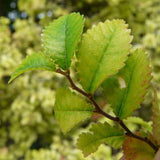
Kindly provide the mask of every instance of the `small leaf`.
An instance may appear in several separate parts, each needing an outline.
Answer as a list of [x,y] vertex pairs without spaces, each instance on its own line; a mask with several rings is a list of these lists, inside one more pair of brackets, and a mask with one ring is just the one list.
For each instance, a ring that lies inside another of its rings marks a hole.
[[160,107],[158,103],[157,92],[155,87],[154,89],[154,98],[152,110],[153,110],[153,114],[152,118],[153,124],[153,137],[159,146],[160,146]]
[[39,69],[51,71],[55,71],[55,66],[51,59],[42,53],[40,51],[39,53],[35,53],[30,55],[26,57],[27,58],[22,61],[22,62],[11,76],[11,77],[8,83],[10,83],[12,81],[21,74],[27,71],[32,70],[39,70]]
[[82,150],[84,154],[84,156],[88,156],[90,154],[94,152],[98,149],[99,145],[103,143],[108,143],[106,144],[113,146],[111,147],[117,148],[121,147],[122,144],[124,139],[124,132],[114,127],[112,127],[108,124],[105,122],[104,124],[100,123],[94,124],[90,130],[91,133],[82,133],[79,137],[77,143],[78,148]]
[[55,113],[55,117],[59,123],[63,132],[65,133],[69,131],[72,128],[78,123],[92,116],[94,108],[91,106],[84,100],[80,97],[74,94],[68,90],[66,89],[60,88],[62,89],[57,90],[56,95],[56,100],[54,108]]
[[[151,69],[149,66],[149,60],[147,59],[147,55],[144,50],[140,49],[138,49],[131,54],[126,63],[126,66],[122,69],[120,71],[116,76],[113,76],[109,78],[103,83],[104,93],[107,98],[107,100],[111,105],[116,115],[117,116],[122,119],[128,117],[126,116],[130,116],[135,109],[139,108],[140,104],[143,100],[144,95],[146,94],[146,90],[148,87],[150,83],[151,78]],[[121,79],[121,83],[119,79],[119,77]],[[122,84],[123,82],[123,88],[122,86],[121,88]]]
[[126,159],[127,160],[153,160],[154,156],[154,154],[155,154],[153,149],[148,145],[144,142],[137,139],[126,136],[125,141],[124,141],[122,149],[123,149],[124,156]]
[[129,48],[131,47],[130,43],[132,39],[132,36],[130,36],[130,30],[127,29],[128,25],[122,20],[113,20],[111,21],[107,20],[103,23],[99,23],[98,25],[87,31],[87,33],[83,35],[82,41],[80,45],[79,51],[77,54],[78,61],[77,65],[77,69],[79,73],[79,76],[81,80],[81,83],[83,87],[87,92],[94,93],[94,92],[105,79],[110,76],[117,73],[119,69],[120,69],[124,66],[124,62],[126,61],[128,53],[129,53]]
[[144,121],[142,118],[138,117],[129,117],[125,120],[123,121],[126,123],[132,123],[136,124],[141,125],[141,126],[143,129],[143,131],[146,131],[150,133],[152,132],[152,122],[151,121],[149,122]]
[[53,21],[49,26],[45,27],[44,32],[43,30],[42,38],[43,46],[46,51],[46,55],[47,53],[61,69],[67,70],[70,67],[71,61],[72,58],[76,48],[76,46],[80,38],[80,36],[82,33],[84,24],[84,20],[83,16],[80,16],[79,13],[74,13],[64,16],[61,17],[56,20]]

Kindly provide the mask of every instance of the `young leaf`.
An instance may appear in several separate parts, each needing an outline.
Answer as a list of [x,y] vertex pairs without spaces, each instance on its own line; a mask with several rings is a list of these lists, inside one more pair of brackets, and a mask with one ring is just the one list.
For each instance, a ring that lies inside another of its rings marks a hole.
[[142,118],[138,117],[129,117],[123,121],[126,123],[133,123],[139,125],[143,128],[143,131],[146,131],[150,133],[152,132],[152,122],[151,121],[149,122],[144,121]]
[[48,57],[42,53],[40,52],[37,53],[35,53],[30,55],[26,57],[27,58],[22,61],[22,62],[11,76],[10,81],[9,79],[9,84],[12,81],[21,74],[27,71],[32,70],[37,70],[39,69],[51,71],[55,71],[55,66],[52,60]]
[[144,50],[140,49],[138,49],[131,54],[126,63],[126,66],[122,69],[120,71],[116,76],[113,76],[107,79],[102,86],[103,86],[104,90],[104,94],[106,95],[108,101],[111,105],[116,115],[117,116],[122,119],[127,117],[131,115],[133,110],[137,109],[142,101],[143,101],[143,98],[146,93],[146,89],[148,88],[150,80],[151,80],[151,69],[149,66],[149,60],[147,59],[147,55]]
[[94,93],[94,92],[102,82],[103,81],[108,77],[112,75],[117,73],[119,69],[123,67],[129,51],[130,46],[131,39],[132,41],[132,36],[130,36],[130,30],[127,29],[128,25],[122,20],[113,20],[111,21],[107,20],[103,23],[99,23],[98,25],[87,31],[87,33],[83,35],[82,41],[80,45],[79,51],[77,54],[78,61],[77,68],[81,82],[81,83],[83,87],[87,92]]
[[84,20],[83,16],[80,16],[79,13],[74,13],[64,16],[61,17],[56,20],[53,21],[49,26],[45,27],[44,32],[43,30],[42,38],[43,46],[46,51],[46,55],[47,53],[61,69],[67,70],[70,66],[71,62],[71,57],[72,59],[77,44],[79,40],[83,30]]
[[62,89],[57,90],[56,95],[56,100],[54,108],[55,113],[55,117],[59,123],[63,132],[65,133],[69,131],[72,128],[78,123],[92,116],[94,108],[91,106],[84,100],[80,97],[74,94],[68,90],[66,89],[60,88]]
[[82,133],[79,137],[77,143],[78,148],[82,150],[84,154],[84,156],[88,156],[90,154],[94,152],[98,149],[99,145],[103,143],[108,143],[106,144],[110,145],[115,148],[119,148],[122,144],[124,139],[124,132],[114,127],[112,127],[108,124],[105,122],[104,124],[100,123],[94,124],[90,130],[91,133]]
[[152,118],[153,122],[153,137],[159,146],[160,144],[160,107],[158,103],[157,94],[155,87],[154,89],[154,94],[153,109],[153,114]]
[[123,149],[125,159],[128,160],[153,160],[154,156],[154,154],[155,154],[153,149],[148,145],[146,145],[146,143],[137,139],[129,137],[126,137],[124,142],[123,145],[122,149]]

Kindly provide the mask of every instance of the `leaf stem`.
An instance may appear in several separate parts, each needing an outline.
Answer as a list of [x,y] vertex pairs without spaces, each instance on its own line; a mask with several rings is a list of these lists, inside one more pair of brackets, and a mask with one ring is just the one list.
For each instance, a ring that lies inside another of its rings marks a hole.
[[61,74],[65,76],[68,80],[71,86],[71,88],[75,90],[89,99],[95,107],[96,110],[94,112],[102,115],[107,118],[116,122],[126,131],[126,135],[130,137],[132,137],[140,140],[146,143],[157,152],[158,151],[158,147],[153,143],[146,137],[142,137],[131,132],[129,129],[119,117],[114,117],[103,111],[96,102],[93,98],[93,95],[89,93],[87,93],[75,85],[70,75],[70,71],[69,70],[65,72],[60,69],[57,69],[56,72]]

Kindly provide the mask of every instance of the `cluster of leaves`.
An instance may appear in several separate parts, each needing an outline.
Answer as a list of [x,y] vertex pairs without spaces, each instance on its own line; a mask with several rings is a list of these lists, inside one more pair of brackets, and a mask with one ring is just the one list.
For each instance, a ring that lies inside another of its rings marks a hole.
[[[128,0],[85,0],[79,1],[67,0],[69,1],[61,0],[55,0],[54,2],[41,0],[37,2],[36,0],[34,2],[19,0],[19,9],[26,12],[30,17],[34,19],[42,15],[39,23],[43,25],[47,24],[54,18],[67,14],[72,11],[76,11],[81,13],[85,15],[86,20],[85,25],[85,30],[95,24],[106,19],[110,19],[119,18],[123,19],[129,24],[134,36],[133,44],[138,47],[140,46],[145,48],[148,52],[152,59],[152,63],[154,67],[154,71],[153,73],[154,77],[154,81],[158,87],[158,91],[159,89],[160,80],[159,69],[159,54],[160,50],[159,46],[159,36],[160,18],[159,14],[160,4],[159,0],[140,0],[142,1],[136,0],[132,1]],[[152,97],[150,94],[147,101],[145,101],[144,105],[147,109],[151,108]],[[143,118],[147,119],[147,117],[151,116],[150,112],[142,112],[144,113],[139,112]],[[159,91],[158,93],[159,96]]]
[[[55,90],[57,87],[65,85],[64,77],[56,77],[53,73],[45,72],[36,72],[24,75],[8,86],[7,83],[10,74],[14,71],[17,64],[24,56],[29,55],[33,52],[37,52],[41,48],[40,43],[40,35],[41,27],[36,25],[36,23],[30,19],[28,20],[22,20],[18,19],[13,23],[15,31],[12,33],[10,29],[10,20],[1,16],[0,21],[1,30],[0,28],[0,61],[1,59],[0,68],[0,138],[0,159],[8,159],[12,160],[19,159],[25,159],[29,160],[36,159],[44,159],[43,156],[48,157],[48,159],[59,159],[64,157],[69,160],[73,159],[82,160],[83,157],[80,151],[76,149],[74,142],[70,136],[63,136],[56,121],[55,121],[53,113],[53,107],[55,94]],[[108,159],[112,159],[112,150],[107,146],[103,144],[97,153],[87,158],[89,160],[108,157]],[[76,130],[78,131],[72,133],[75,137],[80,133],[80,129]],[[115,160],[118,160],[121,154],[115,155]]]
[[[103,23],[100,22],[97,26],[94,26],[83,35],[84,18],[77,13],[74,13],[61,17],[51,23],[44,30],[42,35],[43,51],[29,55],[26,59],[23,60],[11,77],[9,81],[10,82],[25,71],[41,69],[60,73],[68,78],[72,88],[88,98],[93,102],[95,108],[83,98],[69,90],[64,88],[57,89],[56,100],[54,108],[56,118],[60,125],[63,132],[65,133],[69,131],[78,123],[92,116],[95,111],[100,114],[103,112],[92,99],[95,92],[100,86],[103,88],[103,92],[111,106],[116,117],[118,117],[121,121],[132,115],[133,111],[134,110],[140,107],[151,79],[151,70],[146,52],[142,49],[131,50],[131,46],[132,36],[130,36],[130,31],[127,24],[122,20],[107,20]],[[84,157],[96,151],[99,145],[106,143],[115,148],[123,146],[124,154],[123,159],[129,160],[134,158],[139,159],[153,159],[155,155],[155,150],[158,151],[159,142],[158,138],[159,132],[158,126],[159,112],[159,105],[158,107],[156,98],[153,107],[153,133],[147,133],[141,132],[148,138],[141,142],[139,138],[138,140],[128,132],[126,137],[125,132],[118,127],[112,126],[107,123],[97,123],[93,124],[89,131],[80,135],[77,142],[78,148],[83,151]],[[71,62],[81,35],[82,35],[82,39],[79,45],[76,56],[77,59],[76,68],[81,85],[84,91],[77,87],[71,79],[69,70],[71,65]],[[145,140],[149,142],[152,145],[146,147]],[[140,143],[144,144],[143,148],[139,149]],[[116,118],[108,117],[116,122]],[[156,146],[156,148],[150,146]]]
[[[152,63],[154,67],[154,71],[153,73],[154,77],[154,81],[158,87],[158,91],[159,89],[160,80],[159,69],[159,54],[160,50],[159,46],[159,36],[160,18],[159,14],[160,4],[159,0],[140,0],[142,1],[136,0],[132,1],[128,0],[85,0],[79,1],[67,0],[69,1],[61,0],[55,0],[54,2],[41,0],[37,3],[27,4],[30,2],[21,0],[19,2],[19,7],[21,11],[24,11],[33,18],[37,17],[39,14],[43,13],[43,17],[40,21],[40,24],[46,25],[50,22],[52,18],[56,18],[61,15],[64,15],[72,11],[76,11],[81,13],[85,15],[86,20],[85,25],[85,29],[91,27],[93,23],[94,25],[100,21],[104,21],[105,19],[109,19],[120,18],[125,20],[129,25],[132,30],[134,37],[133,44],[138,47],[140,46],[146,48],[148,52],[152,59]],[[148,100],[144,102],[144,106],[150,111],[152,99],[153,99],[151,95],[149,95]],[[151,116],[150,112],[141,111],[137,114],[139,114],[148,121],[150,119],[146,118]],[[52,12],[51,16],[48,17],[48,13]],[[41,7],[43,2],[46,6]],[[32,11],[30,8],[33,8]],[[30,5],[28,10],[28,6]],[[158,93],[159,96],[159,91]]]

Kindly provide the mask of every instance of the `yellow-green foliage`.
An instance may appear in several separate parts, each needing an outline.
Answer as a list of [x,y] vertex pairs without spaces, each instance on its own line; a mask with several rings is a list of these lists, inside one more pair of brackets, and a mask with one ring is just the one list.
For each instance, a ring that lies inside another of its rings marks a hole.
[[69,131],[71,129],[78,123],[92,116],[94,108],[85,101],[85,100],[78,96],[73,94],[73,93],[66,89],[60,88],[62,89],[57,90],[56,95],[56,100],[54,108],[55,114],[55,116],[60,125],[63,132],[65,133]]
[[53,59],[55,63],[56,64],[63,69],[66,70],[70,67],[71,63],[71,60],[74,54],[74,50],[76,49],[77,45],[83,30],[84,21],[83,16],[81,16],[77,13],[72,13],[72,14],[60,17],[59,19],[55,20],[47,27],[45,27],[45,29],[43,32],[42,36],[43,46],[47,55]]
[[143,98],[147,91],[146,89],[148,88],[150,80],[151,80],[151,69],[149,66],[149,59],[146,57],[148,56],[143,49],[137,49],[130,55],[126,63],[125,67],[121,69],[117,75],[108,78],[103,84],[104,89],[103,91],[109,103],[112,104],[113,109],[115,114],[122,119],[127,117],[131,115],[133,111],[134,110],[140,107],[140,105],[143,101]]
[[[122,20],[113,20],[111,21],[107,20],[103,23],[100,22],[100,23],[87,31],[87,33],[83,35],[79,50],[77,54],[78,60],[77,70],[81,79],[81,83],[84,89],[90,93],[94,93],[94,92],[105,79],[112,75],[117,74],[118,70],[122,68],[129,52],[129,48],[131,47],[130,43],[132,39],[130,35],[130,31],[131,30],[127,29],[127,24]],[[114,67],[113,63],[115,63]]]
[[119,148],[123,143],[124,139],[124,132],[118,128],[114,127],[112,127],[107,123],[95,123],[97,124],[93,124],[90,130],[90,132],[80,134],[79,138],[78,139],[77,144],[78,148],[82,150],[84,155],[84,156],[88,156],[90,154],[95,152],[99,146],[100,145],[103,143],[106,143],[115,148]]
[[41,53],[42,52],[37,52],[39,53],[34,53],[28,56],[27,57],[27,58],[22,61],[22,62],[12,75],[10,81],[9,79],[9,83],[14,79],[21,74],[26,71],[35,70],[42,70],[55,71],[55,65],[54,65],[52,60],[46,55]]

